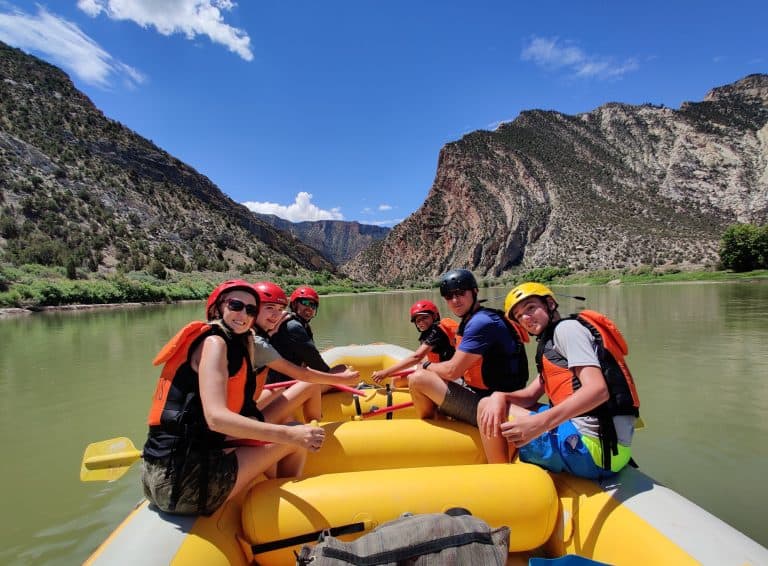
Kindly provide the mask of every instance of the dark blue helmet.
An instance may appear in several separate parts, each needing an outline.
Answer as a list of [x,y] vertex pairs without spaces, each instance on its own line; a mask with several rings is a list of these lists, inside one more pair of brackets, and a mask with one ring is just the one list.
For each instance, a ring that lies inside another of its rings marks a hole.
[[440,286],[440,293],[443,298],[450,292],[458,290],[462,291],[476,289],[478,288],[477,282],[471,271],[464,269],[454,269],[444,274],[441,279]]

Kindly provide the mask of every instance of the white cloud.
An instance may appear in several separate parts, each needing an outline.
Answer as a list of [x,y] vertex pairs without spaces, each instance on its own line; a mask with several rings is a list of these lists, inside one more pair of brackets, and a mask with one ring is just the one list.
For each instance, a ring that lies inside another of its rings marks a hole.
[[27,51],[41,54],[47,59],[69,71],[85,82],[105,88],[110,86],[115,78],[121,78],[131,87],[145,81],[144,75],[132,67],[115,59],[73,23],[49,12],[43,7],[38,7],[38,13],[34,16],[17,9],[7,13],[0,13],[0,39],[4,42]]
[[393,208],[391,205],[387,204],[382,204],[378,206],[378,211],[387,211],[392,209]]
[[318,207],[311,202],[312,194],[305,192],[299,192],[296,196],[294,203],[286,206],[277,203],[248,201],[241,203],[254,212],[265,214],[272,214],[293,222],[317,220],[344,220],[339,208],[334,208],[330,210],[324,210]]
[[635,59],[628,59],[620,64],[610,57],[588,54],[578,47],[562,42],[557,38],[533,37],[520,55],[523,61],[531,61],[535,64],[545,68],[570,70],[575,77],[584,78],[613,79],[622,77],[626,73],[639,69],[639,65]]
[[77,7],[90,16],[95,17],[103,13],[113,20],[130,20],[145,28],[153,27],[161,34],[167,36],[177,33],[182,33],[189,39],[194,39],[197,35],[207,36],[212,42],[220,44],[247,61],[252,61],[253,55],[250,45],[250,38],[245,31],[231,26],[224,22],[223,13],[232,10],[237,5],[229,0],[78,0]]

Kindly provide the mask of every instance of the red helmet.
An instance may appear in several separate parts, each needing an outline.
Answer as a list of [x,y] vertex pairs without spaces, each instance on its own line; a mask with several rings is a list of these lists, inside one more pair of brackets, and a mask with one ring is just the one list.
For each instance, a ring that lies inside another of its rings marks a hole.
[[427,313],[433,315],[436,319],[440,318],[439,312],[437,306],[432,302],[428,300],[419,300],[410,307],[410,316],[411,322],[414,322],[416,317],[418,314]]
[[234,279],[223,282],[212,291],[207,300],[206,307],[206,317],[208,321],[217,318],[216,307],[219,299],[223,293],[235,290],[241,290],[249,292],[257,299],[257,304],[259,301],[259,295],[253,285],[242,279]]
[[307,298],[312,300],[319,304],[319,296],[317,292],[311,287],[307,286],[301,286],[296,288],[293,292],[290,297],[290,303],[292,304],[298,299],[303,298]]
[[287,298],[283,290],[277,285],[271,282],[257,282],[253,284],[261,303],[275,303],[287,306],[288,302]]

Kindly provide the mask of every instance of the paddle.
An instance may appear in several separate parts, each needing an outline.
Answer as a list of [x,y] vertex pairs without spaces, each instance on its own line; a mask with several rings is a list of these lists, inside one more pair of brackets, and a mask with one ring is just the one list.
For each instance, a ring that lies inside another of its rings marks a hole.
[[405,408],[411,407],[415,404],[411,401],[409,402],[405,402],[374,410],[354,416],[354,420],[356,420],[373,417],[378,415],[390,413]]
[[118,479],[126,473],[133,463],[141,458],[142,454],[134,445],[131,440],[125,437],[120,437],[89,444],[86,448],[81,464],[80,481],[113,481]]
[[[289,380],[291,381],[286,381],[268,384],[264,385],[264,390],[270,390],[286,388],[291,386],[299,382],[298,380]],[[353,388],[345,385],[337,384],[329,384],[333,387],[339,390],[351,393],[355,395],[361,396],[365,396],[366,392],[362,390]]]
[[415,371],[417,371],[415,369],[411,368],[410,369],[406,369],[395,372],[389,375],[388,377],[403,377],[409,375]]
[[[137,449],[128,437],[118,437],[107,440],[89,444],[86,448],[81,464],[80,481],[113,481],[122,477],[135,462],[142,458],[143,454]],[[266,441],[251,439],[237,439],[224,442],[224,447],[266,446],[273,443]],[[318,426],[317,420],[312,420],[309,424],[313,426]]]
[[[123,476],[135,462],[142,458],[142,452],[137,449],[129,438],[119,437],[89,444],[86,448],[81,464],[80,481],[114,481]],[[250,439],[239,439],[225,442],[225,447],[262,446],[269,444],[269,442]]]

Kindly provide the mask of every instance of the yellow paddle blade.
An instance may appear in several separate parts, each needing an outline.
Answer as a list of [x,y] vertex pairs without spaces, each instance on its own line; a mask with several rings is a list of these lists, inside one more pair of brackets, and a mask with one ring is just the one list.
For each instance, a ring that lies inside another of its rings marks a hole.
[[637,417],[636,422],[635,420],[635,425],[634,429],[636,430],[640,430],[645,428],[646,426],[644,421],[641,417]]
[[142,455],[140,451],[136,449],[131,440],[125,437],[120,437],[89,444],[85,451],[81,465],[80,476],[80,481],[113,481],[118,479],[126,473],[133,463],[140,459]]

